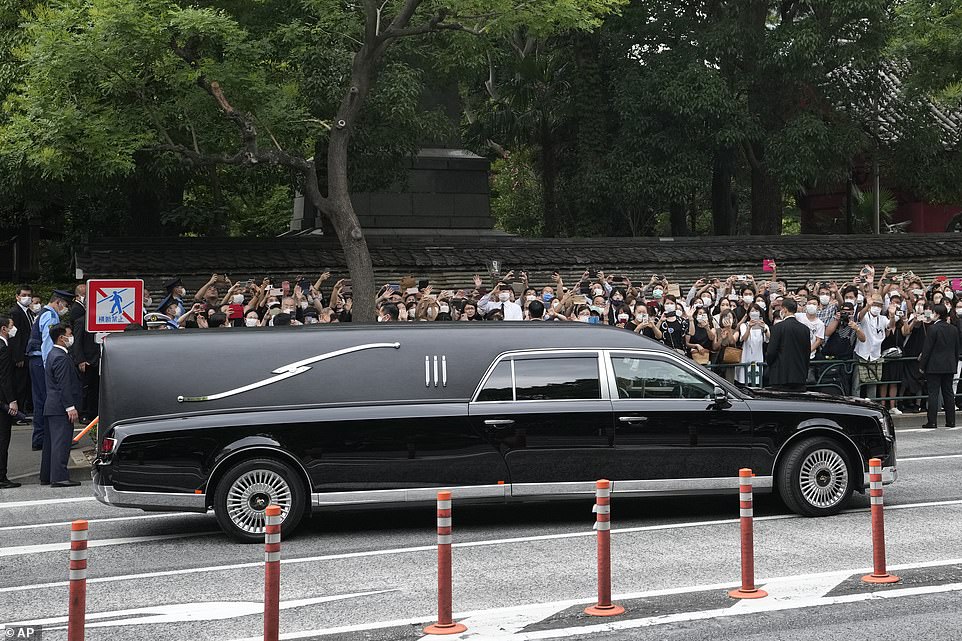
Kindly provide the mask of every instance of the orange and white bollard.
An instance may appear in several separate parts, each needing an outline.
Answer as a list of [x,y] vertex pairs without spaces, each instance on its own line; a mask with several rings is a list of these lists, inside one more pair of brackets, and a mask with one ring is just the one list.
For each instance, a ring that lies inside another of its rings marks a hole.
[[862,582],[882,584],[899,582],[900,577],[887,573],[885,547],[883,490],[882,481],[881,460],[873,457],[869,462],[869,468],[871,515],[873,550],[873,573],[862,577]]
[[265,531],[265,578],[264,601],[264,641],[278,641],[279,633],[279,604],[280,570],[281,512],[281,508],[276,505],[269,505],[265,511],[266,524]]
[[597,531],[597,554],[598,600],[596,604],[585,609],[586,614],[594,616],[614,616],[626,612],[623,607],[612,603],[611,598],[610,522],[610,500],[611,482],[605,479],[596,481],[596,499],[593,511],[596,515],[596,521],[593,528]]
[[67,637],[69,641],[83,641],[85,632],[85,622],[88,534],[88,522],[84,520],[75,520],[71,525],[69,568],[69,601]]
[[730,597],[738,599],[754,599],[766,597],[768,593],[756,587],[754,583],[754,554],[753,531],[753,488],[752,484],[753,476],[752,469],[742,468],[739,472],[740,531],[741,537],[741,587],[728,593]]
[[451,551],[452,539],[452,496],[450,491],[439,491],[437,495],[438,574],[438,619],[436,623],[424,628],[423,633],[442,635],[456,634],[467,630],[467,626],[453,621],[452,590],[452,555]]

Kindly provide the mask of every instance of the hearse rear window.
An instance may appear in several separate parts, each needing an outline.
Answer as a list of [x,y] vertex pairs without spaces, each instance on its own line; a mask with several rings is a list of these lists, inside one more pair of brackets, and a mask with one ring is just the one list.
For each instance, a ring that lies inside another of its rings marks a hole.
[[521,359],[515,361],[516,401],[532,400],[598,399],[601,397],[597,361],[596,357],[576,357],[572,358]]

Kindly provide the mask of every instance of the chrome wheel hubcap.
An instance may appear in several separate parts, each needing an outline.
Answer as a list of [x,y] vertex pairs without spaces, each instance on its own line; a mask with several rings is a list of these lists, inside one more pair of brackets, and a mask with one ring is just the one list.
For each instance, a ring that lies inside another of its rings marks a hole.
[[808,503],[814,507],[827,508],[834,506],[842,500],[846,494],[849,484],[849,473],[844,459],[838,452],[827,449],[820,449],[809,454],[804,460],[801,466],[799,480],[802,493]]
[[281,519],[284,520],[290,510],[292,502],[292,492],[284,478],[275,472],[268,470],[252,470],[239,477],[230,487],[227,497],[227,512],[232,522],[239,528],[249,533],[256,534],[265,532],[265,510],[270,505],[278,505],[281,509]]

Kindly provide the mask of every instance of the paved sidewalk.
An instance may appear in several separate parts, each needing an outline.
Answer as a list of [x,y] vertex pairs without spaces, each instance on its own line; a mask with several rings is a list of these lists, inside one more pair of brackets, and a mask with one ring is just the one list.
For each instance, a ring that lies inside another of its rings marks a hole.
[[[32,425],[15,425],[12,430],[11,440],[8,459],[8,478],[22,483],[39,482],[39,470],[41,458],[41,452],[32,450],[31,443]],[[90,479],[89,473],[90,464],[83,450],[92,450],[94,446],[93,439],[88,435],[83,438],[80,443],[76,444],[71,451],[71,460],[68,467],[72,479],[81,481]],[[83,426],[79,426],[74,429],[77,434]]]

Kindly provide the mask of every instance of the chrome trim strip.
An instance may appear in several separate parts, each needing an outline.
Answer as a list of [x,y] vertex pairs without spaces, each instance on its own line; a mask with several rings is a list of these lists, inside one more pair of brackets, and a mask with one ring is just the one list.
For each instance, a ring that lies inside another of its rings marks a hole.
[[438,387],[439,382],[439,378],[438,355],[434,355],[433,360],[433,369],[434,387]]
[[425,355],[425,386],[428,387],[430,386],[430,359],[429,355]]
[[512,402],[517,402],[517,390],[516,377],[515,362],[512,358],[510,361],[511,376],[512,392]]
[[447,370],[446,355],[441,355],[442,373],[442,387],[446,387],[447,383]]
[[562,494],[582,494],[594,496],[596,488],[596,481],[577,481],[575,482],[541,483],[516,483],[511,485],[511,496],[538,496]]
[[369,349],[386,348],[398,349],[400,345],[399,341],[392,343],[377,343],[365,344],[324,353],[294,362],[272,370],[272,373],[276,375],[247,385],[222,392],[204,396],[185,396],[181,395],[177,397],[177,402],[200,402],[218,400],[256,389],[292,377],[310,370],[309,365],[325,360],[352,353]]
[[205,513],[207,511],[205,494],[147,492],[120,491],[108,486],[94,484],[94,490],[95,498],[102,503],[116,507],[143,508],[165,508],[175,511],[181,511]]
[[437,500],[437,492],[444,490],[452,491],[452,499],[505,498],[508,494],[506,489],[510,486],[503,484],[494,485],[462,486],[400,489],[390,490],[372,490],[312,493],[311,498],[312,506],[319,507],[337,505],[348,505],[382,503],[422,502],[432,502]]
[[[898,474],[897,467],[893,466],[887,466],[882,468],[882,484],[887,485],[895,483],[898,479]],[[864,483],[866,487],[870,485],[869,472],[864,472]]]
[[[619,492],[660,493],[695,493],[705,491],[730,490],[734,493],[738,491],[740,483],[738,476],[715,478],[665,479],[612,481],[612,491]],[[774,480],[772,476],[757,476],[752,479],[753,489],[772,489],[774,485]]]

